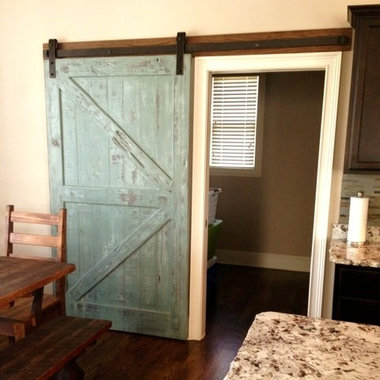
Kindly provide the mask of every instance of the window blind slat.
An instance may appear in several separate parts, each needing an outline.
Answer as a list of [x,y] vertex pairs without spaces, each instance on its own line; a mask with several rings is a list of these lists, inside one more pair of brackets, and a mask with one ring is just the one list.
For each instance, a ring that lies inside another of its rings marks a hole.
[[259,75],[247,75],[245,76],[212,76],[211,127],[211,136],[210,165],[218,167],[255,168],[256,129],[258,100],[258,95]]

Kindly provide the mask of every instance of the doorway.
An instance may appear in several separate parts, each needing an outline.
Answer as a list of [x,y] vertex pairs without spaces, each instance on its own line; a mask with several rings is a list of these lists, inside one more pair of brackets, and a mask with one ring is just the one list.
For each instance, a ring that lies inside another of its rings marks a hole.
[[189,339],[202,339],[205,333],[206,297],[206,282],[207,232],[206,215],[208,180],[208,143],[207,112],[208,86],[210,75],[214,72],[231,72],[231,68],[237,72],[247,71],[264,72],[299,71],[323,70],[325,74],[322,117],[320,135],[316,188],[315,207],[313,219],[313,232],[311,252],[309,297],[308,308],[308,315],[314,317],[321,316],[323,292],[324,262],[325,258],[331,184],[336,115],[340,70],[341,52],[333,53],[319,53],[226,57],[205,57],[197,58],[195,62],[195,86],[194,127],[192,218],[191,256],[190,307]]
[[263,121],[262,156],[261,174],[257,176],[247,176],[231,175],[229,171],[210,172],[210,187],[222,188],[222,192],[218,198],[217,212],[218,218],[223,220],[222,232],[218,237],[218,261],[227,264],[244,265],[305,272],[310,271],[310,262],[316,180],[317,172],[319,144],[324,82],[324,71],[294,71],[270,73],[265,74],[265,90],[258,96],[263,98],[261,103],[263,107],[258,109]]
[[[210,186],[223,189],[218,200],[217,211],[218,223],[222,222],[215,254],[218,262],[217,267],[234,268],[222,264],[274,269],[272,278],[286,276],[292,284],[292,277],[304,279],[303,289],[308,286],[313,226],[314,207],[324,83],[324,71],[291,71],[260,74],[260,82],[265,78],[265,85],[259,93],[260,103],[258,113],[263,125],[258,132],[262,132],[262,161],[260,175],[240,176],[230,171],[210,171]],[[297,299],[304,307],[300,309],[292,307],[292,294],[283,293],[283,303],[289,302],[288,312],[306,314],[308,294],[304,291],[297,294]],[[213,273],[217,271],[211,267],[209,262],[207,285],[212,284]],[[209,297],[211,300],[215,293],[207,289],[207,315],[209,311]],[[260,293],[253,293],[255,297],[254,303],[261,305]],[[262,295],[267,298],[271,295],[277,300],[276,292]],[[212,231],[217,227],[215,222],[208,227]],[[236,278],[231,282],[231,286],[240,279]],[[214,235],[209,233],[208,238],[215,239]],[[210,242],[208,256],[210,261]],[[277,312],[282,310],[270,309]]]

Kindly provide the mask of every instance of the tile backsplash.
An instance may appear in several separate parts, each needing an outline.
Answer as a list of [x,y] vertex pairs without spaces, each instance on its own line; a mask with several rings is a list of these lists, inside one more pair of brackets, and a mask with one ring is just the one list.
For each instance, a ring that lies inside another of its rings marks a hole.
[[342,184],[340,215],[339,223],[348,223],[350,200],[350,196],[356,196],[359,191],[363,192],[365,197],[369,197],[368,225],[380,225],[380,175],[362,174],[344,174]]

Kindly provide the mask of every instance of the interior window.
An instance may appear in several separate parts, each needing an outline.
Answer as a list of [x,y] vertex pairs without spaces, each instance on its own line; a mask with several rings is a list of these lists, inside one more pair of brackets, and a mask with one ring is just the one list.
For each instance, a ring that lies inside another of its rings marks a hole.
[[211,84],[210,135],[210,169],[212,175],[237,175],[260,176],[261,168],[262,121],[264,98],[264,74],[235,74],[231,75],[221,74],[213,74]]

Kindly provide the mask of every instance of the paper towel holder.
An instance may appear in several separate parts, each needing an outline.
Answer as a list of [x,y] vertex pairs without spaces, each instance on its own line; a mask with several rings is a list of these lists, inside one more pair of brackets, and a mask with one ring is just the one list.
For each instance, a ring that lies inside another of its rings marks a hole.
[[[347,238],[347,243],[349,247],[357,248],[362,247],[366,245],[368,245],[368,241],[366,239],[363,241],[351,241],[348,239]],[[358,191],[356,198],[363,198],[364,196],[364,192],[362,191]],[[367,204],[367,213],[368,211],[368,202]],[[348,229],[350,229],[350,225],[349,223]],[[349,236],[349,231],[348,234]]]

